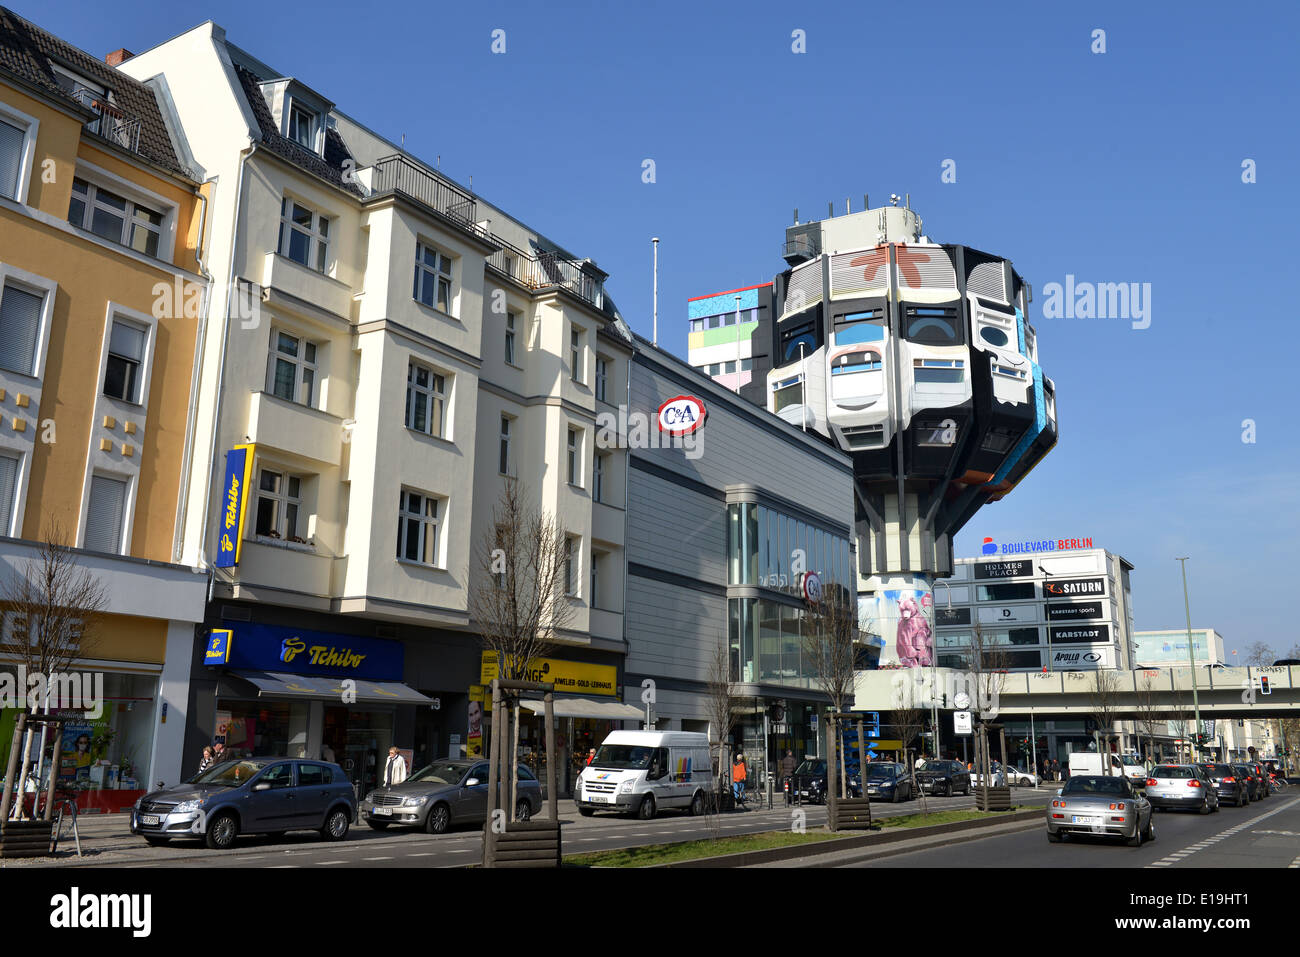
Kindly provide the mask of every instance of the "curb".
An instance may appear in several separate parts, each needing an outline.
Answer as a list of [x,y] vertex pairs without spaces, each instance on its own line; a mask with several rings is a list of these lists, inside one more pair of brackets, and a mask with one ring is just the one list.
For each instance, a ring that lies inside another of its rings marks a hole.
[[1043,809],[1030,809],[1020,811],[1000,813],[996,819],[978,819],[914,828],[889,829],[853,837],[774,849],[736,853],[653,866],[663,868],[745,867],[756,864],[774,863],[806,857],[822,856],[852,850],[863,850],[895,844],[915,839],[956,832],[984,830],[1015,822],[1042,821],[1044,813]]

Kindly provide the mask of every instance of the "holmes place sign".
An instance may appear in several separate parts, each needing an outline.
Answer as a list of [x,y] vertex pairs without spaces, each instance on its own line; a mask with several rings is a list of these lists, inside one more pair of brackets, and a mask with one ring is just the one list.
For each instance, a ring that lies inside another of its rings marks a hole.
[[1033,574],[1032,560],[1011,560],[1009,561],[983,562],[975,564],[974,569],[975,579],[1010,578],[1030,576]]

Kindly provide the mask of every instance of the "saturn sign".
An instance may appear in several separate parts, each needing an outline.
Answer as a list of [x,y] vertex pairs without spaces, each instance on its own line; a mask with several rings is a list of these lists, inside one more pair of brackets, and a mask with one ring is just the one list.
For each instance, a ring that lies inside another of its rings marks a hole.
[[679,395],[663,403],[658,410],[659,430],[674,436],[683,436],[694,432],[703,426],[707,411],[702,400],[693,396]]

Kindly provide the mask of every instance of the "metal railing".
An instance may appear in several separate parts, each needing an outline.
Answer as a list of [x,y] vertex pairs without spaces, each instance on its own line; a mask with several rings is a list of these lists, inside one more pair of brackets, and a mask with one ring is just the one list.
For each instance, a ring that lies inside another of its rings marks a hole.
[[414,163],[400,155],[393,155],[376,161],[372,168],[371,193],[399,192],[456,223],[468,231],[485,239],[488,235],[486,229],[477,223],[477,202],[472,196],[431,171]]
[[141,126],[141,119],[123,111],[107,100],[107,95],[77,84],[70,96],[82,105],[96,113],[95,117],[84,125],[86,129],[132,152],[139,153],[139,142]]
[[584,269],[582,262],[562,257],[554,251],[542,250],[535,255],[493,235],[493,241],[503,247],[488,257],[487,264],[533,292],[553,286],[563,288],[600,310],[603,310],[603,281],[601,277]]

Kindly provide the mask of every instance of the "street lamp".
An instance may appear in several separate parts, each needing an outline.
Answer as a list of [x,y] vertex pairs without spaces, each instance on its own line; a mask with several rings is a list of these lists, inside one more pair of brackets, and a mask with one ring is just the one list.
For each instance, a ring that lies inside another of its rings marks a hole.
[[1196,727],[1196,736],[1194,740],[1192,754],[1195,761],[1195,747],[1199,745],[1202,728],[1199,705],[1195,659],[1190,616],[1190,609],[1185,570],[1185,562],[1188,557],[1177,557],[1182,569],[1182,577],[1185,599],[1189,660],[1191,668],[1192,688]]
[[[939,759],[939,725],[937,689],[937,632],[932,628],[931,668],[932,672],[932,688],[931,692],[932,706],[932,720],[934,759]],[[951,611],[951,588],[944,579],[935,579],[934,584],[942,584],[946,590],[948,611]]]

